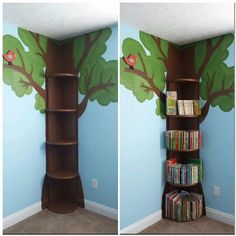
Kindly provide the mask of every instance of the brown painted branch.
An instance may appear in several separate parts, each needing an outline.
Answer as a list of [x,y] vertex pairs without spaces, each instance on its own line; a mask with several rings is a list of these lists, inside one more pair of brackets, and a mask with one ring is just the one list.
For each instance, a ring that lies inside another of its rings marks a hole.
[[16,65],[12,65],[4,64],[3,67],[6,68],[14,69],[16,71],[24,75],[28,80],[30,84],[40,95],[41,96],[46,100],[46,94],[45,90],[38,85],[33,79],[31,74],[27,72],[26,71],[25,69]]
[[211,57],[215,51],[220,45],[222,42],[224,38],[224,36],[221,36],[220,40],[217,43],[213,48],[212,46],[211,39],[208,39],[207,42],[207,55],[205,57],[204,61],[201,66],[197,74],[196,75],[196,79],[199,80],[202,75],[203,72],[209,61]]
[[114,83],[107,82],[107,83],[97,85],[87,90],[87,92],[82,101],[78,106],[78,112],[77,114],[78,118],[81,117],[85,110],[86,109],[89,97],[97,91],[100,90],[104,89],[106,90],[107,88],[112,86],[116,84]]
[[85,45],[83,53],[81,58],[76,69],[76,74],[78,74],[80,72],[82,65],[89,53],[91,49],[94,44],[98,39],[100,36],[102,32],[103,31],[99,31],[95,38],[92,41],[89,34],[86,34],[85,37]]
[[79,117],[77,118],[81,117],[85,110],[87,106],[88,101],[88,97],[86,96],[85,95],[81,103],[79,104],[78,105],[77,117]]
[[155,86],[153,82],[153,79],[148,78],[148,76],[142,71],[135,69],[125,68],[125,72],[127,72],[132,73],[141,77],[149,84],[152,90],[162,101],[163,102],[165,102],[166,98],[166,95]]
[[210,105],[212,101],[216,98],[220,96],[228,96],[230,92],[231,93],[235,91],[234,90],[233,88],[229,88],[231,89],[221,90],[219,91],[214,93],[209,97],[208,98],[207,102],[206,102],[201,110],[200,120],[199,118],[200,123],[205,119],[209,111]]

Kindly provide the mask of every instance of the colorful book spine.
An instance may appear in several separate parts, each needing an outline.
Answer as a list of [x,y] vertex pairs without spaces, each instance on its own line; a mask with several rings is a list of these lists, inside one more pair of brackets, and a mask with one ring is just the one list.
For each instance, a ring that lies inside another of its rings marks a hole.
[[167,130],[166,133],[165,138],[166,136],[166,147],[167,149],[178,150],[192,150],[201,149],[202,137],[201,131],[197,130],[188,131],[176,130]]
[[195,193],[191,192],[189,193],[185,191],[177,192],[176,190],[171,192],[170,192],[165,195],[165,217],[178,221],[185,221],[194,220],[200,218],[203,214],[203,196],[200,194]]
[[201,160],[193,160],[192,163],[184,164],[177,163],[176,159],[171,159],[166,161],[166,181],[169,183],[187,185],[195,184],[202,180],[202,164]]

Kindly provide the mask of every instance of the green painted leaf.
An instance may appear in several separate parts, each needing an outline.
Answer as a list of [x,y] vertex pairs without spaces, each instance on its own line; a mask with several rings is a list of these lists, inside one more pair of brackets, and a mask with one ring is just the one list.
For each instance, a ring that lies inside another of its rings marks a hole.
[[110,36],[111,34],[111,30],[110,28],[106,28],[92,33],[80,36],[75,38],[73,44],[73,48],[74,66],[76,69],[79,65],[82,72],[82,67],[87,65],[85,64],[88,62],[95,61],[99,58],[105,53],[106,49],[106,42]]
[[220,64],[224,62],[224,61],[228,56],[229,55],[228,48],[232,43],[234,39],[234,36],[231,34],[226,34],[228,35],[220,36],[224,38],[223,39],[218,47],[214,52],[207,65],[204,71],[205,74],[208,70],[215,70]]
[[85,45],[85,37],[83,36],[78,36],[80,37],[76,37],[73,42],[73,55],[74,59],[73,57],[74,68],[76,68],[78,65],[83,55],[83,51],[86,49],[84,49]]
[[220,38],[221,37],[216,37],[212,39],[211,38],[212,46],[215,47],[218,42],[219,42]]
[[[234,67],[228,67],[226,64],[222,63],[214,70],[208,70],[208,72],[207,73],[203,75],[201,84],[200,85],[200,95],[203,100],[210,100],[211,102],[211,106],[216,107],[214,106],[219,106],[221,110],[226,112],[231,110],[234,106]],[[211,98],[214,97],[214,99]]]
[[42,57],[45,51],[46,52],[48,40],[45,36],[42,36],[40,35],[24,29],[22,28],[18,28],[18,34],[23,43],[28,47],[31,54],[33,56],[38,58],[38,62],[42,63],[44,66],[45,64],[43,57]]
[[105,106],[112,102],[117,102],[117,92],[118,94],[117,87],[117,61],[113,60],[114,61],[106,61],[101,58],[95,62],[93,61],[88,61],[86,65],[83,69],[80,74],[79,83],[79,89],[80,93],[88,96],[90,101],[96,100],[99,104]]
[[44,36],[40,35],[39,36],[39,43],[44,53],[46,53],[47,52],[48,38]]
[[20,73],[12,69],[5,68],[4,71],[3,81],[8,85],[12,87],[11,88],[15,93],[18,97],[22,97],[22,96],[31,94],[32,90],[32,86],[29,85],[28,82],[27,78]]
[[162,119],[165,119],[166,117],[165,113],[166,115],[166,107],[164,103],[159,99],[157,99],[156,102],[156,115],[161,116]]
[[[134,54],[137,58],[137,62],[135,66],[135,70],[142,72],[141,73],[146,71],[146,75],[145,78],[137,73],[133,70],[129,70],[129,66],[125,64],[123,58],[121,58],[120,63],[121,82],[127,89],[131,90],[136,98],[139,102],[143,102],[147,99],[148,100],[152,99],[154,95],[153,90],[148,80],[152,78],[154,84],[159,90],[163,91],[165,87],[165,68],[162,61],[151,55],[146,55],[143,47],[138,41],[128,38],[123,41],[122,50],[123,48],[123,55],[127,56],[130,54]],[[147,34],[143,34],[145,38]]]
[[194,53],[195,67],[196,72],[197,74],[199,70],[203,63],[207,53],[207,42],[205,41],[201,41],[197,43],[196,44],[194,49]]
[[161,47],[164,54],[167,59],[168,57],[168,52],[169,42],[163,39],[160,39],[161,43]]
[[40,111],[40,113],[45,113],[46,106],[44,98],[42,97],[38,94],[36,94],[35,97],[35,106],[34,104],[35,109]]
[[3,54],[10,50],[11,50],[17,55],[12,65],[7,65],[9,64],[4,60],[3,71],[3,80],[5,84],[9,85],[14,92],[19,98],[25,95],[31,95],[33,88],[28,77],[30,73],[32,78],[38,85],[43,86],[45,78],[44,75],[44,66],[40,61],[38,56],[33,53],[29,51],[26,52],[23,47],[21,41],[16,38],[10,35],[5,35],[3,38]]
[[[212,45],[210,46],[215,47],[216,47],[212,55],[205,66],[203,72],[201,76],[202,76],[210,70],[216,70],[219,65],[224,62],[224,61],[228,56],[228,48],[232,43],[234,39],[234,37],[231,33],[226,35],[215,38],[211,40]],[[195,68],[196,72],[198,72],[207,54],[207,39],[196,44],[195,49],[195,53],[194,57],[195,61]]]
[[[163,69],[164,67],[166,72],[166,68],[165,65],[161,59],[164,59],[164,57],[168,58],[168,54],[169,42],[165,40],[158,38],[150,34],[140,31],[139,33],[140,39],[143,44],[149,51],[151,55],[152,56],[159,60],[159,63],[163,64]],[[160,49],[157,44],[157,40],[160,40]],[[164,56],[163,54],[164,52]]]

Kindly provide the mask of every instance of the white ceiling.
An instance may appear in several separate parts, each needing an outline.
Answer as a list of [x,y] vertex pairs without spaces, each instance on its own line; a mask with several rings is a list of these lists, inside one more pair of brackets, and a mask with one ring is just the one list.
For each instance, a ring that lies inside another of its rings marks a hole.
[[3,3],[3,17],[4,21],[15,25],[49,37],[54,39],[61,40],[81,34],[97,30],[116,23],[118,18],[118,5],[112,1],[109,3],[107,1],[105,6],[97,1],[98,2],[81,3],[32,3]]
[[181,45],[220,35],[227,33],[234,32],[234,3],[122,3],[120,10],[121,18],[121,23],[125,23],[138,29],[175,43]]

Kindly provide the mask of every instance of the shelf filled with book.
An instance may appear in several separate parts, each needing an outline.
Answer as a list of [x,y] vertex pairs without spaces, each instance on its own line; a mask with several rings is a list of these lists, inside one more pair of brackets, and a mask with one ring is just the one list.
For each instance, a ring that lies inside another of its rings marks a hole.
[[[167,80],[166,117],[167,115],[166,124],[165,142],[167,153],[166,160],[166,182],[163,193],[162,200],[162,210],[163,218],[169,218],[178,221],[185,221],[194,220],[205,214],[205,201],[201,182],[203,174],[202,169],[202,162],[200,158],[200,150],[202,143],[202,134],[199,128],[199,117],[201,114],[201,108],[199,98],[199,81],[193,78],[175,78],[177,79]],[[173,210],[170,214],[170,208]],[[170,165],[167,163],[173,163]]]

